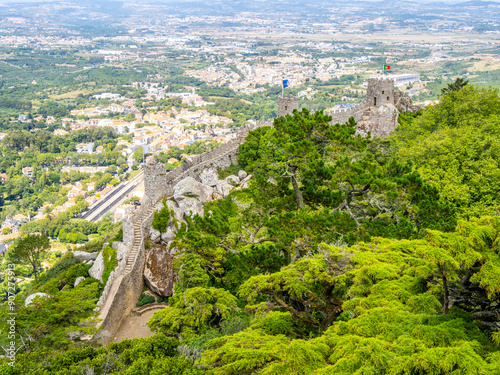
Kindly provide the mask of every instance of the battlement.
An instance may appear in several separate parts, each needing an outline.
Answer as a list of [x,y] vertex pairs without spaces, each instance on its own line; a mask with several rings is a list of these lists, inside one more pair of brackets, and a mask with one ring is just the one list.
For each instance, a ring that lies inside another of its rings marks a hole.
[[381,76],[371,76],[368,81],[375,81],[379,82],[383,81],[389,83],[394,83],[394,79],[389,77]]
[[335,109],[326,110],[324,113],[332,117],[332,124],[340,123],[344,123],[348,121],[350,117],[354,117],[355,121],[359,121],[362,118],[363,112],[366,107],[366,103],[359,103],[354,106],[349,108]]

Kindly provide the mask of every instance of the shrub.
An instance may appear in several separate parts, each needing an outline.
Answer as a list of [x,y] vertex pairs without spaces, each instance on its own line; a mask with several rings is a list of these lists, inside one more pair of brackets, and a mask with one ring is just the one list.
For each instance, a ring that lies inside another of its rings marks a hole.
[[55,254],[56,259],[57,258],[61,258],[62,254],[62,252],[60,251],[56,251]]
[[159,211],[154,213],[154,216],[152,224],[152,228],[161,232],[165,232],[169,224],[171,216],[170,210],[166,204],[166,200],[163,200],[164,207]]
[[137,303],[136,304],[137,307],[139,307],[149,303],[153,303],[155,302],[155,298],[152,296],[144,294],[141,294]]
[[156,301],[156,302],[160,303],[165,301],[164,300],[161,296],[157,298]]
[[103,281],[103,285],[106,285],[107,282],[111,273],[116,267],[118,263],[116,256],[116,252],[110,245],[104,247],[103,251],[104,269],[102,277]]
[[112,242],[122,242],[123,240],[123,227],[120,227],[116,235],[113,239]]

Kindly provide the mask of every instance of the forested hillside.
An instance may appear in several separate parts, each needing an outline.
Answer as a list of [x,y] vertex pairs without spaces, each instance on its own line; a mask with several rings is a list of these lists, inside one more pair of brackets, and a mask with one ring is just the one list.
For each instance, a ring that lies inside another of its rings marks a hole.
[[[464,83],[444,89],[439,103],[416,114],[400,115],[400,124],[393,135],[384,139],[363,138],[355,134],[354,122],[332,125],[324,113],[305,110],[275,120],[273,127],[262,127],[252,131],[241,146],[237,166],[254,176],[247,189],[236,189],[226,198],[204,204],[204,216],[189,217],[179,227],[173,246],[180,250],[173,264],[179,279],[165,309],[157,311],[147,325],[157,333],[150,338],[127,340],[101,348],[79,338],[94,331],[90,323],[92,312],[103,285],[90,278],[73,287],[76,277],[85,276],[89,267],[68,255],[33,282],[28,291],[16,295],[17,332],[24,338],[13,368],[6,357],[0,360],[0,374],[239,374],[435,374],[500,374],[500,101],[498,90],[480,88]],[[1,322],[1,346],[9,347],[7,319]],[[34,291],[48,294],[25,307],[24,299]],[[4,305],[2,315],[7,316],[9,305]]]

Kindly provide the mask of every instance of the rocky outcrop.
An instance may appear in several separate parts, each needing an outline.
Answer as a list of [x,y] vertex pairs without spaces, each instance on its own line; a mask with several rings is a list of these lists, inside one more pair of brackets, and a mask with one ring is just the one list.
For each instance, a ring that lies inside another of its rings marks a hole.
[[102,275],[104,271],[104,262],[102,250],[97,257],[97,258],[92,266],[89,270],[88,272],[90,276],[99,281],[102,283],[103,282],[102,277]]
[[[154,210],[159,211],[166,205],[173,213],[177,221],[185,222],[184,215],[191,217],[196,214],[203,216],[204,212],[203,204],[214,199],[227,197],[232,189],[243,186],[253,177],[242,170],[237,175],[231,175],[222,180],[217,179],[217,172],[215,168],[203,170],[200,177],[204,184],[191,177],[184,178],[173,187],[173,200],[167,200],[156,205]],[[143,276],[146,284],[151,291],[163,297],[168,297],[172,294],[175,277],[172,265],[173,259],[178,250],[174,247],[170,249],[177,229],[172,219],[163,233],[150,227],[149,231],[150,239],[153,243],[148,253]],[[215,192],[212,186],[217,187]]]
[[240,170],[238,173],[238,178],[241,180],[239,181],[243,181],[247,176],[247,173],[243,170]]
[[207,186],[214,187],[216,186],[218,179],[218,173],[216,169],[214,168],[207,168],[202,171],[199,176],[200,180],[202,184]]
[[380,107],[370,107],[365,110],[363,117],[356,126],[356,132],[362,136],[367,136],[369,131],[372,136],[383,137],[389,136],[395,130],[398,120],[399,112],[395,106],[389,103],[378,106]]
[[204,213],[203,208],[203,202],[196,198],[186,197],[184,198],[178,202],[179,206],[180,209],[188,216],[192,217],[197,214],[202,217]]
[[193,198],[197,199],[202,202],[207,202],[212,199],[212,195],[213,189],[209,186],[203,184],[191,177],[186,177],[177,183],[174,187],[174,199],[180,206],[180,202],[186,198]]
[[98,253],[96,252],[92,253],[81,251],[75,251],[73,254],[73,256],[82,262],[86,262],[90,260],[96,260]]
[[33,300],[38,297],[45,298],[51,297],[48,294],[39,292],[37,293],[31,294],[31,295],[27,297],[24,304],[26,305],[24,306],[29,306],[33,301]]
[[163,245],[153,245],[151,248],[147,257],[144,272],[144,280],[151,291],[163,297],[171,296],[173,292],[174,278],[174,274],[172,262],[173,258],[168,251],[167,246]]
[[154,243],[159,243],[161,240],[161,232],[153,228],[150,228],[150,237],[151,241],[156,242]]

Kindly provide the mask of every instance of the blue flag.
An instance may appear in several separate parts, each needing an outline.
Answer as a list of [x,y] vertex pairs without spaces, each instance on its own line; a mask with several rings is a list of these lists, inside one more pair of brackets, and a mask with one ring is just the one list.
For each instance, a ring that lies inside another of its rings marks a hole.
[[283,80],[283,88],[285,88],[289,86],[290,84],[289,80]]

